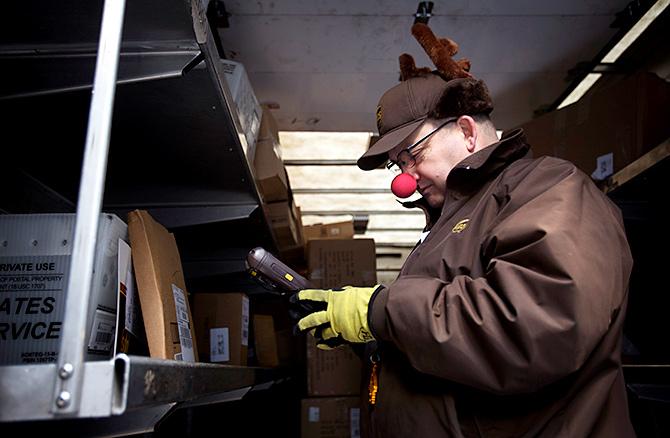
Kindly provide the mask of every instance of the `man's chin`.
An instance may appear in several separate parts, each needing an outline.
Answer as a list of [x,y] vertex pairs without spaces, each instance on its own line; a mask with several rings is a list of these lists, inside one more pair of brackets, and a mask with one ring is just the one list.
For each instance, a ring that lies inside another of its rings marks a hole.
[[444,197],[433,193],[425,193],[424,197],[429,205],[433,208],[440,208],[443,206],[444,202]]

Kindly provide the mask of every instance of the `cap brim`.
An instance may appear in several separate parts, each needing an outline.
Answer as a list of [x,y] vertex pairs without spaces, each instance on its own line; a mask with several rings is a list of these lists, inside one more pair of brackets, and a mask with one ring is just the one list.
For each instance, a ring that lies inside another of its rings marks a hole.
[[388,159],[387,153],[398,145],[404,142],[413,132],[419,128],[426,118],[424,117],[390,131],[384,135],[366,152],[358,159],[357,164],[360,169],[365,170],[372,170],[377,168]]

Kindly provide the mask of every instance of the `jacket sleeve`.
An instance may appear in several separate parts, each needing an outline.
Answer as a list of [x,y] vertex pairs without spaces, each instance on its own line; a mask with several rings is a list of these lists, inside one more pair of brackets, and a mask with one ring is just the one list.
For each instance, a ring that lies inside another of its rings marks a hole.
[[421,372],[490,392],[505,394],[532,392],[577,370],[584,362],[607,331],[613,316],[624,300],[630,268],[630,256],[618,210],[590,182],[573,172],[553,187],[530,198],[516,199],[514,192],[499,221],[486,235],[480,250],[484,272],[482,276],[458,275],[451,282],[423,276],[402,276],[371,299],[369,320],[373,333],[378,340],[389,341],[405,354],[412,366]]

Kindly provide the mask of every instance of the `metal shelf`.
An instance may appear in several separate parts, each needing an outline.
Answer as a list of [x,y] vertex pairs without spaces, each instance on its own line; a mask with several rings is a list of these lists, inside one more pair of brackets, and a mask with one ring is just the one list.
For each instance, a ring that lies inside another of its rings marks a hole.
[[[5,98],[15,98],[72,91],[91,88],[99,38],[103,1],[76,0],[67,2],[42,2],[39,6],[39,13],[30,12],[21,4],[7,4],[0,20],[0,67],[6,80],[0,84],[0,97]],[[118,83],[126,83],[154,78],[180,75],[184,65],[201,51],[195,39],[189,1],[162,2],[155,0],[128,2],[124,19],[123,38],[119,62]]]
[[[144,208],[172,232],[179,243],[186,242],[181,255],[186,267],[185,276],[200,276],[207,271],[199,266],[203,260],[228,264],[227,268],[217,270],[219,276],[242,266],[243,256],[249,248],[261,245],[276,249],[252,174],[247,145],[219,60],[218,53],[207,21],[205,0],[175,0],[168,2],[152,0],[127,5],[121,47],[104,196],[102,210],[124,217],[131,209]],[[17,197],[33,198],[36,185],[56,195],[37,199],[28,207],[13,194],[0,194],[0,211],[18,213],[73,209],[77,202],[81,166],[96,55],[102,2],[78,1],[76,5],[47,4],[41,14],[31,14],[19,5],[11,5],[1,20],[5,25],[0,32],[0,68],[10,76],[0,84],[0,116],[8,128],[4,140],[8,162],[19,163],[18,173],[35,182],[31,185],[19,185],[26,191]],[[209,252],[212,236],[230,250]]]
[[[122,414],[127,411],[152,406],[179,403],[196,404],[201,398],[211,402],[240,397],[255,385],[270,383],[277,377],[277,372],[269,369],[174,361],[120,354],[108,361],[86,362],[81,398],[81,407],[76,417],[82,418],[103,417]],[[49,413],[52,400],[52,383],[57,365],[21,365],[4,367],[0,376],[0,387],[5,395],[0,401],[0,421],[35,420],[66,418],[70,416]],[[32,400],[29,404],[15,403],[16,400]]]
[[[56,365],[26,365],[2,367],[0,374],[0,422],[21,421],[81,419],[89,418],[102,419],[108,417],[135,418],[123,432],[130,433],[138,431],[149,424],[144,420],[159,419],[171,409],[241,399],[249,390],[264,389],[285,378],[285,373],[280,370],[252,367],[245,367],[163,360],[120,354],[111,360],[85,363],[80,410],[75,416],[50,413],[53,394],[53,378],[56,372]],[[109,432],[107,429],[98,431],[101,435]]]
[[[243,261],[248,249],[260,245],[275,248],[250,167],[248,149],[205,13],[208,0],[130,1],[125,10],[104,189],[86,193],[101,196],[102,210],[123,215],[130,210],[143,207],[173,232],[179,245],[186,277],[239,275],[244,269]],[[18,4],[7,5],[0,21],[0,67],[7,76],[0,86],[0,116],[3,120],[3,162],[14,166],[0,178],[16,191],[0,193],[0,213],[27,213],[75,210],[87,180],[81,174],[90,150],[85,148],[92,90],[100,84],[94,76],[104,1],[77,1],[73,3],[52,2],[41,5],[39,15]],[[82,362],[76,356],[83,340],[63,334],[59,364],[0,366],[0,422],[7,428],[61,430],[94,436],[148,431],[171,409],[238,399],[251,390],[266,388],[283,378],[279,370],[160,360],[120,354],[108,361]],[[87,289],[69,287],[64,329],[79,324],[86,307]],[[73,404],[56,407],[55,397],[64,386],[72,393]],[[74,358],[74,377],[63,377],[61,363],[64,357]],[[122,0],[106,0],[113,5],[123,4]],[[16,175],[23,183],[16,187]],[[92,162],[101,163],[99,154]]]

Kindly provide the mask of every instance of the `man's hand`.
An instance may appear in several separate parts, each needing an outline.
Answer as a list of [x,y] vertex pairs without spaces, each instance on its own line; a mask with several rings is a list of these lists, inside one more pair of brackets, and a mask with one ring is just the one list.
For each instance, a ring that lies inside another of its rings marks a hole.
[[[324,350],[331,350],[349,343],[343,339],[342,336],[334,332],[330,326],[327,326],[322,328],[317,328],[309,330],[309,332],[315,339],[317,348]],[[296,329],[299,333],[300,331],[296,325]]]
[[371,296],[380,287],[355,287],[347,286],[342,289],[304,289],[291,297],[291,301],[299,310],[292,315],[301,317],[296,327],[302,332],[309,331],[317,340],[317,345],[321,348],[332,348],[345,342],[362,343],[374,340],[368,325],[368,307]]

